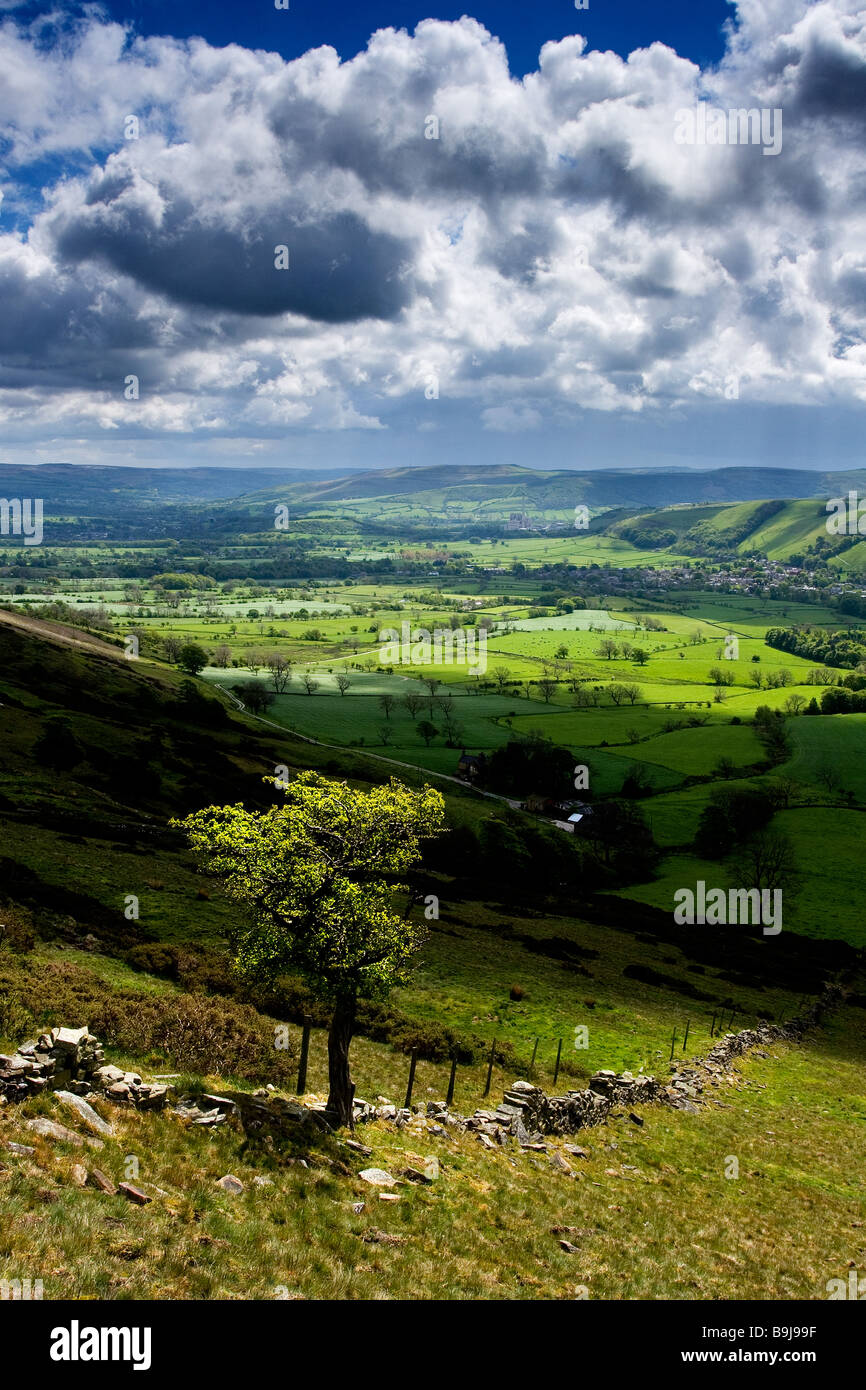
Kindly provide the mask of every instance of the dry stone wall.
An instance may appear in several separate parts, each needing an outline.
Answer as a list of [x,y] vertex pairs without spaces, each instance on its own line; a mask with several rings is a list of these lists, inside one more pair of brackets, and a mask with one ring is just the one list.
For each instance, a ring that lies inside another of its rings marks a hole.
[[132,1105],[140,1109],[160,1109],[165,1105],[169,1092],[169,1087],[155,1083],[145,1083],[141,1076],[105,1063],[104,1050],[96,1037],[86,1028],[54,1027],[34,1040],[22,1043],[14,1054],[0,1054],[0,1095],[11,1101],[22,1100],[46,1090],[67,1092],[80,1097],[99,1091],[114,1103]]
[[[629,1110],[635,1123],[643,1123],[635,1108],[657,1103],[688,1111],[697,1109],[712,1090],[730,1084],[732,1059],[782,1041],[798,1041],[841,996],[843,990],[834,985],[804,1014],[781,1025],[766,1024],[726,1035],[704,1056],[674,1070],[668,1079],[603,1069],[593,1074],[586,1089],[550,1096],[528,1080],[515,1080],[495,1109],[480,1108],[470,1116],[455,1115],[442,1101],[431,1101],[413,1111],[387,1103],[376,1104],[355,1100],[354,1121],[387,1120],[401,1127],[423,1116],[428,1127],[473,1131],[487,1148],[515,1140],[523,1148],[544,1148],[544,1136],[567,1135],[602,1123],[616,1110]],[[297,1132],[299,1124],[325,1128],[324,1102],[304,1103],[278,1096],[272,1086],[255,1092],[179,1097],[173,1087],[105,1063],[103,1047],[87,1028],[60,1027],[22,1044],[13,1055],[0,1055],[0,1103],[22,1100],[48,1089],[70,1104],[95,1092],[115,1104],[146,1110],[161,1109],[171,1100],[174,1113],[191,1125],[210,1127],[236,1117],[248,1134]]]

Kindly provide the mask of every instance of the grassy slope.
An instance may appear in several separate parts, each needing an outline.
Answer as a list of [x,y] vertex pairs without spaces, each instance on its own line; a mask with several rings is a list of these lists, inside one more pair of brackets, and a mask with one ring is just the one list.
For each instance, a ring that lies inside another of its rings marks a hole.
[[[827,1281],[864,1262],[866,1189],[856,1161],[866,1109],[863,1085],[866,1015],[849,1007],[804,1046],[775,1046],[767,1060],[754,1057],[740,1064],[745,1087],[725,1087],[719,1105],[692,1115],[647,1107],[641,1130],[623,1116],[577,1137],[590,1156],[571,1162],[580,1175],[573,1179],[554,1171],[545,1156],[508,1149],[487,1154],[473,1137],[439,1138],[414,1125],[400,1132],[380,1122],[357,1132],[374,1152],[364,1159],[331,1137],[284,1153],[244,1146],[237,1131],[187,1132],[174,1117],[111,1112],[116,1134],[98,1155],[83,1158],[123,1181],[129,1154],[140,1158],[139,1182],[155,1200],[144,1208],[76,1186],[73,1168],[83,1151],[39,1139],[33,1157],[4,1155],[0,1176],[4,1207],[0,1267],[10,1278],[24,1271],[45,1281],[44,1298],[371,1299],[825,1299]],[[385,1203],[356,1174],[372,1164],[395,1174],[436,1154],[441,1174],[429,1189],[403,1183],[397,1203]],[[57,1111],[43,1096],[0,1116],[1,1138],[34,1143],[24,1116]],[[241,1177],[246,1191],[231,1198],[215,1185],[226,1171]],[[563,1252],[553,1226],[576,1228],[564,1234],[579,1252]],[[732,1156],[739,1161],[739,1178],[725,1178]],[[253,1186],[254,1175],[271,1178],[271,1186]],[[287,1165],[302,1154],[310,1166]],[[394,1240],[363,1239],[375,1231]]]

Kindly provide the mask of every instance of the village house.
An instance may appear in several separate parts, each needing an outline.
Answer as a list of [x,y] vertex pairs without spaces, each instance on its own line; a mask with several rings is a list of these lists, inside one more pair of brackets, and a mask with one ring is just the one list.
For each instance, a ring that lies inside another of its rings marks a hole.
[[483,774],[486,769],[486,754],[470,755],[463,749],[457,764],[456,775],[466,780],[473,781]]

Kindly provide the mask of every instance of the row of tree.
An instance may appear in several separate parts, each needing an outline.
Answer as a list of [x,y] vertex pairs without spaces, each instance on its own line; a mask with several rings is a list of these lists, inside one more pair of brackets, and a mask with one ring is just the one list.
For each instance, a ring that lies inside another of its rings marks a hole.
[[764,641],[770,646],[832,667],[854,668],[866,658],[866,651],[862,642],[845,631],[829,632],[823,629],[808,627],[792,627],[788,628],[771,628],[766,632]]

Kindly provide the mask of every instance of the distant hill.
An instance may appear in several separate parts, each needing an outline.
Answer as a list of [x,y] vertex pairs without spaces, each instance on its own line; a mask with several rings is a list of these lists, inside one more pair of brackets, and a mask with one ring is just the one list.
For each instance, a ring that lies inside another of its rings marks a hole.
[[841,472],[747,467],[710,470],[687,469],[651,470],[618,469],[545,471],[515,466],[490,464],[407,467],[347,473],[334,470],[203,468],[129,468],[60,464],[26,466],[0,463],[0,497],[42,496],[47,513],[66,512],[109,516],[126,509],[149,509],[175,505],[210,506],[239,502],[253,509],[278,501],[288,502],[297,513],[342,503],[414,501],[421,508],[447,512],[449,503],[457,504],[465,519],[476,508],[481,515],[512,509],[533,513],[570,512],[577,503],[594,508],[628,508],[663,507],[685,503],[721,504],[766,499],[795,499],[839,496],[852,487],[866,494],[866,469]]
[[265,494],[249,492],[243,501],[250,503],[285,499],[302,511],[339,502],[414,497],[422,506],[442,494],[445,501],[458,496],[482,506],[495,499],[534,512],[570,510],[579,503],[592,507],[655,507],[688,502],[722,503],[766,499],[816,498],[841,495],[851,488],[866,489],[866,470],[832,472],[747,467],[712,470],[657,470],[544,471],[504,465],[441,465],[436,467],[391,469],[347,475],[343,478],[294,483]]
[[321,471],[282,469],[189,468],[134,468],[63,464],[17,465],[0,462],[0,497],[43,497],[46,512],[66,511],[107,515],[121,507],[151,507],[177,503],[196,504],[232,499],[253,490],[279,486],[287,481],[295,484],[309,478],[320,482],[327,477],[341,476],[338,470],[323,475]]

